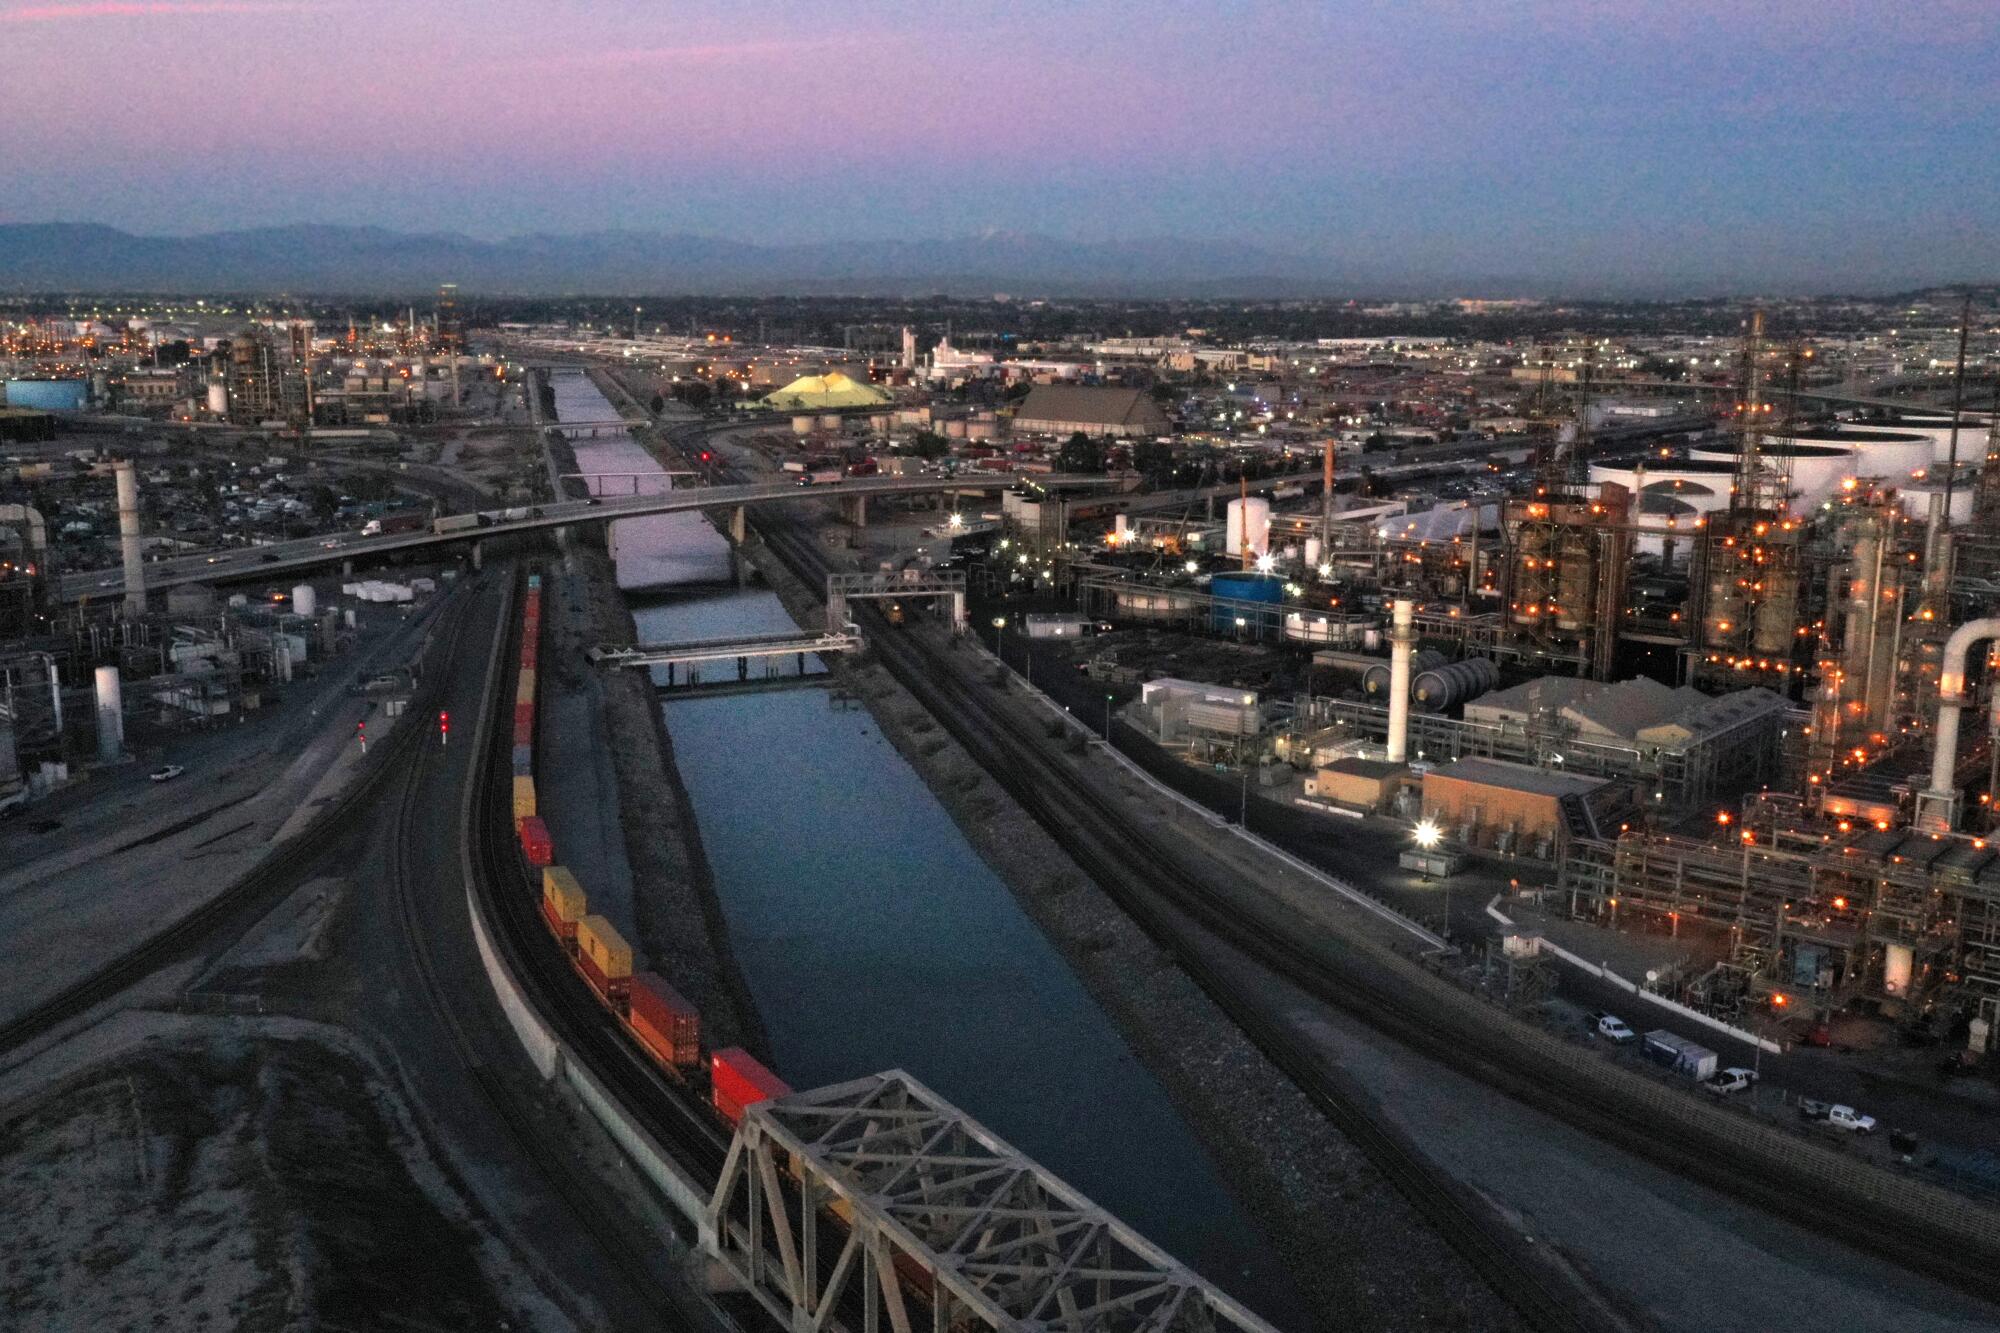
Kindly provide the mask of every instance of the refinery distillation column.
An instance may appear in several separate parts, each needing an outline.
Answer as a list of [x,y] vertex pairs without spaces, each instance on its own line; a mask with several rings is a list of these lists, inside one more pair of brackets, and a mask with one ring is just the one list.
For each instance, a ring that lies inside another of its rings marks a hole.
[[118,518],[123,569],[126,611],[135,615],[144,613],[146,601],[138,487],[134,464],[128,459],[114,464]]
[[1413,649],[1416,638],[1414,630],[1414,603],[1406,598],[1394,601],[1391,634],[1391,675],[1389,687],[1389,716],[1386,758],[1391,763],[1406,763]]

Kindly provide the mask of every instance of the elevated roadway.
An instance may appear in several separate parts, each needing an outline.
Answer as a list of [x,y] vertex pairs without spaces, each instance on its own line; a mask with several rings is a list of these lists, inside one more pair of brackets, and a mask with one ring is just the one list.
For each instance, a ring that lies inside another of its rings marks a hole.
[[[658,494],[569,501],[452,516],[475,521],[442,533],[435,530],[367,535],[357,532],[323,534],[295,541],[172,558],[146,564],[145,582],[149,590],[192,584],[275,579],[354,561],[358,564],[397,554],[433,552],[493,539],[651,515],[772,504],[942,493],[982,494],[1010,488],[1022,480],[1005,474],[909,477],[867,477],[809,486],[790,483],[756,483],[682,489]],[[57,581],[58,596],[65,601],[123,597],[124,581],[121,571],[109,569],[65,575]],[[1043,486],[1104,482],[1104,478],[1053,476],[1035,479]]]

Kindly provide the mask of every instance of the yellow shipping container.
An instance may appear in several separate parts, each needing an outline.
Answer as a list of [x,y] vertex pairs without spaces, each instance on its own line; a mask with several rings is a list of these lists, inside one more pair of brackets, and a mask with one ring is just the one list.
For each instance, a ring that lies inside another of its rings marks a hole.
[[587,915],[578,923],[577,938],[579,951],[588,957],[606,979],[614,980],[629,977],[632,971],[632,950],[607,919],[597,915]]
[[553,865],[544,868],[543,887],[545,900],[558,920],[568,923],[578,922],[587,915],[587,899],[583,889],[572,873],[566,867]]
[[517,704],[534,702],[536,695],[536,670],[531,667],[523,667],[520,673],[516,699]]
[[538,813],[535,784],[531,776],[515,775],[513,779],[513,817],[518,827],[519,821]]

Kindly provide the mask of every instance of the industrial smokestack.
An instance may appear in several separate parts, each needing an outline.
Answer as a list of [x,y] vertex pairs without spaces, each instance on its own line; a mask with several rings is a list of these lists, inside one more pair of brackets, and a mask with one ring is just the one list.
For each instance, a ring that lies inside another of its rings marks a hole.
[[1392,763],[1406,762],[1413,651],[1416,637],[1414,631],[1414,603],[1406,598],[1393,602],[1391,637],[1391,677],[1389,689],[1389,727],[1386,759]]
[[122,713],[122,695],[119,671],[116,666],[101,666],[95,670],[95,695],[97,722],[98,758],[103,763],[116,763],[123,754]]
[[118,516],[124,579],[126,611],[133,614],[143,613],[146,603],[138,489],[135,466],[129,459],[114,463]]

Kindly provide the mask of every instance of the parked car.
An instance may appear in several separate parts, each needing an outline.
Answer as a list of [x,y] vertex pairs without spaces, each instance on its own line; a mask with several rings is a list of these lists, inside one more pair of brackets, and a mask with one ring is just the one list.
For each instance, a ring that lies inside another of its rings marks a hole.
[[1869,1134],[1873,1133],[1878,1125],[1874,1117],[1861,1113],[1846,1105],[1836,1104],[1829,1107],[1825,1120],[1829,1125],[1850,1133]]
[[1636,1033],[1621,1019],[1609,1013],[1600,1012],[1594,1015],[1596,1033],[1620,1044],[1636,1040]]
[[1729,1067],[1713,1074],[1701,1084],[1706,1091],[1719,1096],[1730,1095],[1750,1089],[1758,1080],[1758,1072],[1742,1067]]
[[149,780],[155,783],[160,783],[170,781],[183,775],[185,771],[184,766],[174,765],[168,765],[152,771],[149,775]]

